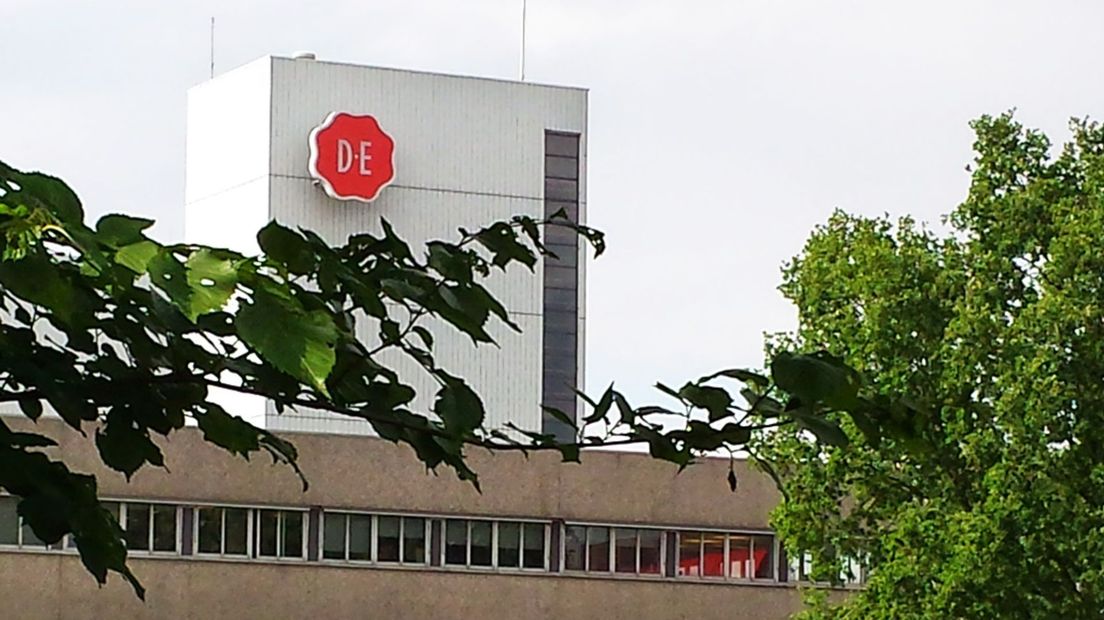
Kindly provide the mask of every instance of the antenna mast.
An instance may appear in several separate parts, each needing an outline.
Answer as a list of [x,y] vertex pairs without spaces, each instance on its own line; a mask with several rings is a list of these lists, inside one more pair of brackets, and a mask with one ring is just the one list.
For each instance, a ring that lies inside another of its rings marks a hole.
[[210,19],[210,78],[214,78],[215,66],[215,45],[214,41],[215,33],[215,19],[213,15]]
[[522,0],[522,13],[521,36],[521,50],[520,77],[521,81],[525,81],[526,40],[526,18],[527,0]]

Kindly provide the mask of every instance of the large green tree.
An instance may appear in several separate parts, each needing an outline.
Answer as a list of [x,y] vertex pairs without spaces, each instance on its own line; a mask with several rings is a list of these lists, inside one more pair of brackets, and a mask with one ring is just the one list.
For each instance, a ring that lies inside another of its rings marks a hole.
[[898,437],[868,435],[849,420],[839,420],[853,442],[846,451],[810,441],[805,434],[784,428],[761,434],[755,450],[776,464],[786,497],[774,520],[790,549],[812,555],[814,579],[837,580],[851,558],[862,558],[869,569],[866,586],[841,604],[814,606],[808,618],[1039,618],[1096,619],[1104,617],[1104,128],[1087,121],[1071,122],[1072,139],[1059,150],[1041,132],[1025,129],[1009,114],[975,121],[975,157],[968,197],[948,216],[944,235],[905,219],[867,218],[837,213],[813,233],[800,255],[784,271],[783,293],[799,307],[798,331],[774,340],[774,347],[825,348],[861,372],[876,395],[909,394],[911,407],[889,406],[880,414],[879,423],[902,431]]
[[[570,462],[586,447],[634,443],[645,444],[653,456],[684,466],[705,452],[742,449],[753,431],[795,424],[838,446],[847,440],[828,412],[847,409],[867,427],[876,404],[861,397],[858,375],[828,356],[779,354],[770,377],[743,370],[726,370],[671,388],[661,385],[667,404],[633,407],[612,386],[594,400],[580,394],[586,405],[579,423],[560,411],[549,412],[577,429],[571,441],[517,428],[487,428],[481,397],[462,378],[437,362],[433,352],[435,330],[457,329],[478,346],[493,344],[488,327],[495,320],[517,330],[508,313],[482,283],[496,270],[533,266],[549,252],[540,241],[547,226],[565,226],[587,239],[597,254],[605,248],[601,233],[558,216],[543,221],[521,216],[411,249],[385,221],[378,232],[353,235],[344,245],[331,246],[313,233],[270,223],[256,235],[262,253],[254,256],[193,244],[162,244],[145,234],[153,221],[109,214],[89,227],[75,192],[56,177],[19,171],[0,162],[0,401],[33,421],[49,410],[94,441],[104,464],[129,476],[144,466],[165,466],[157,439],[194,423],[208,441],[245,457],[260,451],[297,468],[295,447],[285,439],[254,426],[219,405],[212,391],[227,390],[270,398],[278,409],[308,407],[367,420],[381,437],[410,446],[427,468],[450,467],[464,480],[479,483],[464,457],[468,445],[498,450],[558,450]],[[50,454],[51,438],[0,420],[0,489],[20,497],[18,511],[39,538],[51,543],[70,533],[85,565],[101,583],[112,569],[143,591],[127,567],[121,528],[98,503],[95,477],[69,471],[63,454]],[[395,369],[396,353],[412,359],[437,385],[430,411],[417,410],[414,389]]]

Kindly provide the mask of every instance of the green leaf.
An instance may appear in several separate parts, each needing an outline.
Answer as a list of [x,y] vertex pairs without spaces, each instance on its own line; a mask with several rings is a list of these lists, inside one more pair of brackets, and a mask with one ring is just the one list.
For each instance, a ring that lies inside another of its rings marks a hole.
[[154,220],[133,217],[117,214],[109,214],[100,218],[96,225],[96,230],[100,241],[114,247],[122,247],[147,240],[143,232],[154,224]]
[[187,282],[191,290],[186,315],[194,322],[199,315],[221,310],[234,292],[238,281],[237,262],[228,257],[225,253],[216,250],[202,249],[190,255],[185,265]]
[[0,166],[0,178],[13,180],[21,187],[20,191],[15,193],[18,196],[25,196],[31,204],[43,207],[63,223],[69,225],[83,225],[84,215],[80,201],[71,188],[63,181],[55,177],[36,172],[26,173],[19,173],[5,166]]
[[447,429],[456,434],[466,434],[482,425],[485,415],[483,403],[479,397],[463,380],[440,373],[445,377],[445,384],[438,390],[433,410],[441,419]]
[[147,433],[133,424],[129,416],[117,422],[113,421],[109,415],[108,423],[96,432],[96,444],[103,462],[110,467],[123,473],[128,480],[140,468],[147,463],[163,466],[163,456],[160,450],[151,440]]
[[745,388],[741,390],[741,395],[747,403],[751,413],[765,417],[777,417],[783,413],[783,405],[778,401],[771,397],[757,392],[749,388]]
[[0,263],[0,284],[18,297],[47,309],[65,323],[71,325],[88,321],[89,300],[79,288],[63,274],[62,270],[41,252],[35,251],[26,255],[23,259],[16,262],[6,261]]
[[149,263],[158,253],[162,247],[152,241],[144,240],[121,247],[115,252],[115,261],[119,264],[124,266],[139,274],[143,274],[147,272]]
[[434,340],[432,335],[429,330],[422,326],[414,326],[411,331],[420,338],[427,349],[433,349]]
[[43,411],[43,407],[39,398],[21,398],[18,402],[19,407],[23,414],[32,420],[37,421]]
[[771,364],[772,377],[779,388],[799,397],[806,403],[823,403],[834,408],[847,408],[855,405],[860,383],[859,374],[845,365],[838,359],[824,353],[812,355],[797,355],[786,352],[782,352],[775,356]]
[[742,369],[726,369],[714,373],[698,380],[698,383],[704,383],[719,377],[725,377],[734,379],[756,385],[761,388],[767,388],[770,382],[768,378],[758,373]]
[[788,413],[797,423],[801,427],[813,433],[818,440],[826,444],[838,447],[844,447],[848,445],[849,441],[844,431],[834,422],[819,414],[809,411],[807,407],[803,406]]
[[692,383],[687,383],[678,391],[678,396],[696,407],[707,410],[711,422],[721,419],[729,415],[732,402],[731,397],[725,389],[709,386],[704,386]]
[[584,424],[591,424],[604,419],[613,403],[614,397],[614,393],[613,384],[611,383],[599,400],[594,406],[594,411],[583,419]]
[[571,428],[577,428],[577,424],[573,416],[569,416],[568,414],[557,408],[542,405],[542,410],[550,415],[557,420]]
[[492,253],[492,263],[503,270],[511,262],[516,260],[532,270],[536,262],[536,257],[530,249],[520,242],[514,229],[504,222],[498,222],[488,227],[483,229],[475,234],[475,239]]
[[230,415],[220,406],[210,403],[206,403],[201,411],[196,412],[194,416],[199,428],[202,432],[204,439],[233,453],[248,458],[250,453],[260,448],[259,436],[260,430],[240,417]]
[[305,274],[313,271],[317,263],[318,257],[307,240],[300,234],[279,224],[274,219],[258,232],[257,239],[260,247],[270,259],[285,266],[292,274]]
[[240,337],[267,362],[278,369],[314,387],[324,394],[328,394],[325,382],[334,365],[336,357],[335,348],[337,329],[329,314],[321,310],[307,312],[294,301],[273,295],[262,289],[256,292],[252,303],[243,304],[235,320]]

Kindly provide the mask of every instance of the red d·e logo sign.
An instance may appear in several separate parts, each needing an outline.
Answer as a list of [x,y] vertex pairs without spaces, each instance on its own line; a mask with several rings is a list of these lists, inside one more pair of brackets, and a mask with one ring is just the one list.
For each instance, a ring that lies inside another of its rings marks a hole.
[[356,115],[343,112],[331,112],[321,125],[312,130],[310,137],[310,174],[323,188],[329,196],[341,200],[358,200],[369,203],[376,198],[381,190],[394,180],[394,140],[382,130],[377,120],[372,115]]

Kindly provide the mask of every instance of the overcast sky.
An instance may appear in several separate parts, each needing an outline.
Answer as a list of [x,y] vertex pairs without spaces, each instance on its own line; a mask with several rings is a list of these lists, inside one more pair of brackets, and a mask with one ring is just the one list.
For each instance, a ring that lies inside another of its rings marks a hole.
[[[592,224],[607,232],[611,248],[589,270],[588,383],[591,392],[613,379],[636,395],[657,379],[674,382],[720,367],[760,364],[763,332],[790,329],[795,315],[777,292],[780,264],[798,252],[808,232],[835,208],[867,214],[911,215],[934,223],[960,200],[967,186],[971,118],[1016,107],[1020,120],[1064,138],[1069,116],[1103,116],[1104,3],[1092,2],[887,2],[529,0],[528,79],[590,88],[589,209]],[[311,49],[322,59],[505,78],[518,76],[521,0],[192,1],[188,2],[1,0],[0,13],[0,158],[19,168],[47,170],[72,182],[93,217],[114,210],[155,217],[159,238],[178,241],[182,234],[185,90],[208,76],[209,17],[216,16],[216,71],[227,70],[266,54]]]

